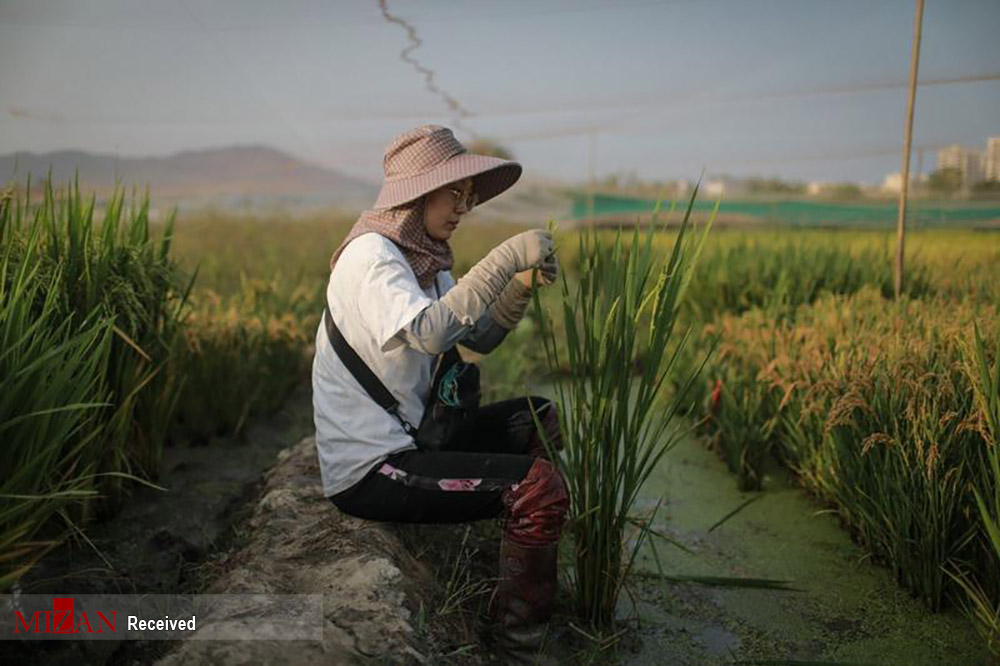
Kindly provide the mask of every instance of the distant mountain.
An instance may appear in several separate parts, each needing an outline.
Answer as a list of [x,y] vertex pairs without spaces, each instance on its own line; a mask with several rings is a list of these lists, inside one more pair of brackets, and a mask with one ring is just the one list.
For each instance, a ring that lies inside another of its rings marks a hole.
[[82,187],[104,195],[111,190],[117,178],[128,187],[149,185],[152,202],[157,206],[179,204],[183,207],[210,204],[225,207],[249,207],[269,204],[312,207],[332,206],[359,209],[369,206],[377,195],[378,185],[349,176],[339,171],[307,163],[279,150],[262,146],[238,146],[225,148],[180,152],[170,156],[135,158],[75,151],[60,151],[41,154],[22,152],[0,156],[0,183],[15,179],[22,183],[29,172],[33,182],[41,182],[51,170],[54,184],[59,186],[70,181],[78,169]]

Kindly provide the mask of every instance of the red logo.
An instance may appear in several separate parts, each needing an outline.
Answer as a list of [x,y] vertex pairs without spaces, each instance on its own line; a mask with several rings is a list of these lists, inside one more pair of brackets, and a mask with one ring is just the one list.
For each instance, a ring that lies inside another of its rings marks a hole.
[[[101,626],[102,621],[111,632],[116,632],[115,625],[117,611],[110,611],[111,618],[109,622],[104,613],[96,611],[96,629],[93,629],[86,612],[81,611],[78,615],[74,615],[74,598],[53,598],[53,610],[35,611],[27,621],[20,611],[14,610],[16,616],[14,628],[15,633],[35,633],[66,634],[89,633],[105,633]],[[40,616],[45,616],[40,630]]]

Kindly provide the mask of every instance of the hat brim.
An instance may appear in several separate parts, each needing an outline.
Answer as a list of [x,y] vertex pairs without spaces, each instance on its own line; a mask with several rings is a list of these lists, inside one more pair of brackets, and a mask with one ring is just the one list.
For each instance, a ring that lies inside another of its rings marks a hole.
[[516,162],[495,157],[470,153],[461,153],[425,173],[410,177],[384,181],[374,207],[378,210],[392,208],[411,202],[428,193],[448,184],[468,178],[473,178],[473,190],[478,196],[478,205],[484,203],[511,187],[520,177],[522,172],[522,165]]

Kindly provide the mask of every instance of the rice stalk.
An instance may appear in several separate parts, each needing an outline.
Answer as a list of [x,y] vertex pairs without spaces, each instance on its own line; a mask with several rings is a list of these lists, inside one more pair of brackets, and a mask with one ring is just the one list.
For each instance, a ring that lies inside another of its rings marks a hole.
[[79,508],[98,494],[95,476],[102,417],[109,411],[109,393],[103,381],[112,339],[111,321],[93,315],[75,326],[61,317],[58,302],[61,267],[44,276],[35,260],[40,247],[37,233],[20,245],[6,244],[0,264],[0,435],[5,443],[0,449],[0,467],[5,471],[0,482],[0,590],[5,590],[68,534],[68,526],[52,519],[69,507]]
[[557,338],[552,315],[543,309],[536,289],[534,303],[549,371],[557,374],[568,367],[569,377],[554,386],[563,420],[564,452],[555,457],[567,483],[571,500],[570,532],[573,536],[575,562],[573,578],[578,613],[594,634],[614,632],[615,606],[645,531],[628,550],[624,538],[640,488],[660,461],[678,440],[678,429],[671,427],[683,401],[683,392],[664,407],[657,404],[662,398],[665,381],[672,373],[679,355],[668,352],[677,339],[676,325],[684,291],[691,278],[694,262],[710,227],[710,221],[697,233],[689,231],[689,217],[697,192],[697,187],[688,205],[673,249],[666,258],[654,250],[655,223],[641,236],[638,228],[628,235],[620,228],[609,243],[603,243],[595,229],[578,234],[579,278],[572,290],[564,272],[561,281],[562,330]]
[[[996,562],[1000,562],[1000,337],[993,353],[993,362],[990,361],[986,343],[983,339],[978,325],[974,325],[974,337],[967,370],[973,385],[983,424],[981,431],[986,443],[986,464],[982,468],[981,483],[973,489],[979,516],[982,523],[982,538]],[[947,567],[947,572],[966,594],[965,611],[993,654],[1000,657],[1000,594],[996,587],[991,591],[971,572],[958,564]]]

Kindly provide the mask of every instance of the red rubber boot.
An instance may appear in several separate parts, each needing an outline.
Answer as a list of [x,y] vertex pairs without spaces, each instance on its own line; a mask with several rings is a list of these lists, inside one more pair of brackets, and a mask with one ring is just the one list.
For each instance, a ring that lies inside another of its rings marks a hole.
[[558,542],[539,546],[531,546],[515,542],[506,532],[502,537],[500,549],[500,578],[495,597],[497,631],[495,646],[498,655],[505,663],[518,664],[531,664],[542,647],[552,610],[557,587],[557,568]]
[[497,624],[496,647],[499,656],[507,663],[521,664],[533,662],[542,645],[552,611],[557,587],[558,543],[568,507],[568,498],[563,480],[557,469],[549,461],[539,458],[534,462],[524,480],[508,489],[502,497],[506,511],[500,547],[500,581],[494,596],[494,617]]

